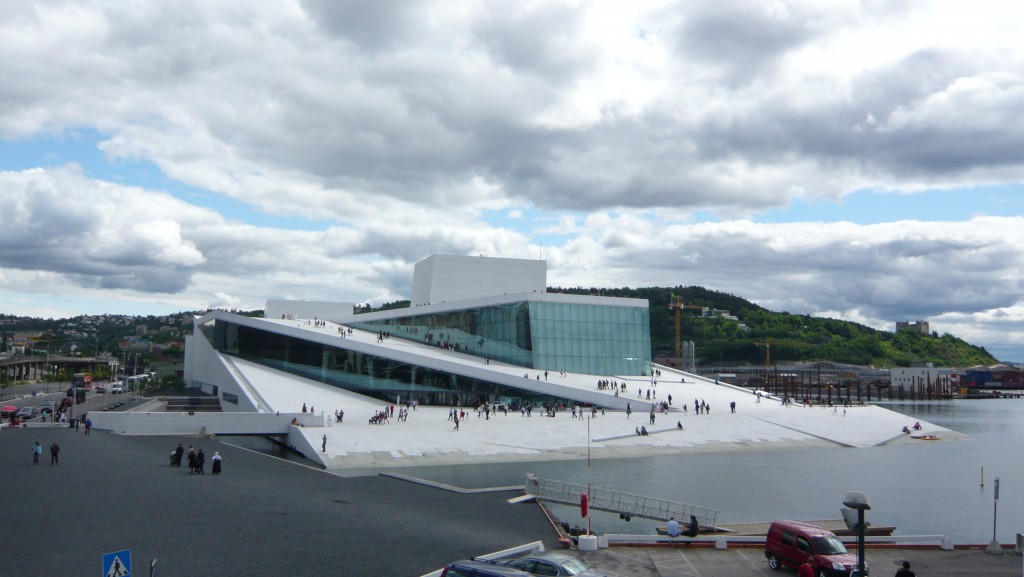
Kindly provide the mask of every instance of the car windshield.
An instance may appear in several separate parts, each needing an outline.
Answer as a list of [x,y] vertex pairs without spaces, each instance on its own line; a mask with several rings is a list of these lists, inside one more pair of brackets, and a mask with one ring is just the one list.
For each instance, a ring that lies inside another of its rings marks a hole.
[[561,566],[567,575],[577,575],[586,572],[588,568],[583,563],[576,559],[567,559],[561,563]]
[[845,554],[849,552],[846,547],[838,538],[827,536],[812,537],[813,548],[815,553],[825,555],[830,555]]

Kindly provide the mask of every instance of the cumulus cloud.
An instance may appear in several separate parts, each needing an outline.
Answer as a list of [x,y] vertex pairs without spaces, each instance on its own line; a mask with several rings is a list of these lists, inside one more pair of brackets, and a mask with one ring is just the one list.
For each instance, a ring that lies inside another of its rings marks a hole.
[[[7,142],[85,131],[100,135],[97,146],[107,162],[137,161],[154,166],[168,181],[205,196],[203,207],[186,193],[120,185],[73,166],[14,166],[0,176],[5,203],[0,208],[0,287],[22,286],[29,270],[46,276],[55,290],[126,291],[137,298],[256,307],[268,296],[386,301],[408,293],[412,263],[435,252],[510,256],[543,253],[551,260],[552,280],[598,286],[701,283],[793,311],[835,313],[885,326],[896,317],[936,315],[959,323],[998,311],[1012,318],[1019,314],[1015,221],[905,222],[870,225],[824,223],[758,224],[757,215],[802,201],[839,201],[858,190],[873,189],[923,195],[935,188],[1021,182],[1024,177],[1024,127],[1017,111],[1024,105],[1024,51],[1019,42],[1020,14],[1001,4],[986,8],[927,2],[906,7],[874,2],[670,2],[395,2],[307,0],[163,4],[86,0],[69,4],[7,4],[0,8],[0,56],[8,82],[0,83],[0,138]],[[218,210],[217,199],[230,199],[265,217],[258,226]],[[276,217],[302,218],[313,231],[266,224]],[[517,230],[487,223],[516,221]]]

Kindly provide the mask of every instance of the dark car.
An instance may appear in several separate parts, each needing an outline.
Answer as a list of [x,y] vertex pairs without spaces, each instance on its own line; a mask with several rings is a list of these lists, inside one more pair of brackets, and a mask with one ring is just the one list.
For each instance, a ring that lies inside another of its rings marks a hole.
[[527,572],[495,562],[487,561],[463,560],[448,564],[441,572],[441,577],[532,577]]
[[552,552],[524,556],[508,563],[508,565],[524,570],[534,575],[553,576],[607,577],[604,573],[597,572],[590,569],[581,561],[567,554]]
[[42,403],[40,409],[40,414],[52,414],[54,410],[54,402],[47,400]]
[[16,413],[16,417],[20,420],[27,420],[35,418],[39,415],[39,410],[35,407],[27,406],[29,407],[23,407]]

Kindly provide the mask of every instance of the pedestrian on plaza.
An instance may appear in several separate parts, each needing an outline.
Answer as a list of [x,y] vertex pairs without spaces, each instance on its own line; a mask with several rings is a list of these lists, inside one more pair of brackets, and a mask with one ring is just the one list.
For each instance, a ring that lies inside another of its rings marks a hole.
[[306,403],[303,403],[301,411],[303,413],[307,413],[307,407]]
[[667,532],[668,536],[673,537],[678,537],[680,534],[680,527],[678,521],[674,517],[670,517],[667,527]]
[[699,533],[700,526],[698,521],[695,515],[691,515],[687,528],[683,535],[689,537],[696,537]]
[[92,426],[92,422],[90,418],[86,417],[85,420],[85,435],[89,435]]
[[175,450],[175,466],[180,468],[182,461],[183,453],[184,455],[184,450],[180,442]]
[[627,420],[630,416],[632,411],[630,403],[627,403],[626,413],[627,417]]
[[800,566],[798,570],[797,577],[815,577],[815,572],[813,564],[814,558],[809,556],[805,563]]
[[326,452],[327,437],[325,433],[322,438],[322,452]]
[[187,462],[190,474],[194,474],[196,471],[196,455],[194,449],[190,444],[187,454]]
[[42,450],[41,444],[37,440],[32,448],[33,460],[33,464],[36,465],[38,464],[39,460]]
[[460,421],[459,414],[457,411],[454,415],[454,425],[455,425],[453,430],[458,431],[459,429],[459,425]]
[[196,458],[196,467],[197,473],[201,475],[205,475],[204,467],[205,463],[205,455],[202,449],[200,449]]
[[58,444],[54,441],[50,446],[51,460],[51,465],[59,464],[59,456],[60,448]]
[[220,475],[222,468],[222,458],[216,450],[212,460],[212,475]]
[[916,577],[915,573],[910,570],[910,561],[902,561],[902,567],[897,570],[894,577]]

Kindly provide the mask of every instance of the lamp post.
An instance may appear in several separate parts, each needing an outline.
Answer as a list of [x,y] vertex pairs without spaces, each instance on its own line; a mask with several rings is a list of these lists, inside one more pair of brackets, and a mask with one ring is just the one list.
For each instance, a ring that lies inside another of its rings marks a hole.
[[1001,545],[997,542],[996,535],[997,507],[999,496],[999,489],[1000,481],[998,477],[996,477],[994,483],[993,517],[993,538],[986,548],[986,553],[998,555],[1003,553]]
[[[851,577],[863,577],[866,575],[865,566],[865,535],[866,527],[864,511],[870,510],[865,493],[856,491],[850,491],[846,493],[843,502],[844,506],[850,509],[841,509],[845,521],[848,527],[857,534],[858,558],[858,566],[856,572],[851,572]],[[856,511],[856,521],[854,521],[851,509]]]

